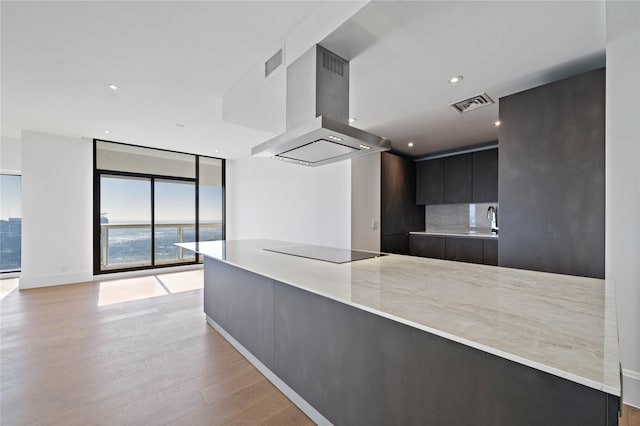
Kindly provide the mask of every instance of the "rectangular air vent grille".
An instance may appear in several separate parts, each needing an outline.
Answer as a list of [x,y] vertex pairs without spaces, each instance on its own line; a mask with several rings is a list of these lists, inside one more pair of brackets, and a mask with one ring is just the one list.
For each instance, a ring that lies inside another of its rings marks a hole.
[[276,70],[283,62],[283,50],[279,49],[274,55],[265,62],[265,77],[269,76],[272,72]]
[[328,70],[343,77],[344,73],[344,69],[345,61],[340,58],[325,51],[323,51],[323,67]]
[[472,97],[455,103],[450,105],[460,112],[462,113],[495,103],[486,93],[485,93],[480,94]]

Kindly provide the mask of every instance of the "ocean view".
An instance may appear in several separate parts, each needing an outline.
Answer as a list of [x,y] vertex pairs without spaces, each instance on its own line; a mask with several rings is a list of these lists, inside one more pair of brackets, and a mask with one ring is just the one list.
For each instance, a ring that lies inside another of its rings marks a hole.
[[[151,225],[129,223],[123,224],[102,224],[105,237],[101,246],[101,254],[102,264],[106,266],[125,266],[129,264],[151,264]],[[183,251],[173,244],[180,242],[195,242],[195,226],[191,224],[161,223],[156,225],[155,234],[155,257],[156,263],[173,263],[194,260],[194,254],[189,251]],[[22,224],[20,218],[13,218],[8,220],[0,220],[0,271],[5,272],[21,270],[21,234]],[[201,224],[199,232],[200,241],[210,241],[222,239],[222,224],[218,222]],[[103,250],[106,246],[107,259],[104,259]]]
[[[106,230],[107,259],[104,259],[104,253],[101,253],[102,263],[110,266],[130,264],[151,264],[151,228],[147,225],[134,226],[130,225],[121,229],[116,225]],[[194,259],[194,254],[189,251],[183,251],[173,244],[180,242],[195,242],[195,226],[191,225],[158,224],[155,230],[155,257],[156,263],[169,263],[181,261],[189,261]],[[201,224],[199,234],[199,241],[210,241],[222,239],[222,227],[220,222],[211,224]],[[179,237],[182,230],[182,238]]]

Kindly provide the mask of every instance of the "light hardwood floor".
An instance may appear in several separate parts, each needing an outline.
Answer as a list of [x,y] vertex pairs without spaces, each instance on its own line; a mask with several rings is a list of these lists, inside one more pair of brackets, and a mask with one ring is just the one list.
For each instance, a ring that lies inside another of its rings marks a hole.
[[[91,424],[146,425],[166,424],[179,425],[234,424],[309,425],[313,423],[216,332],[206,325],[202,311],[202,270],[181,273],[17,291],[15,280],[0,280],[0,425],[82,425]],[[640,410],[625,405],[619,426],[640,426]]]
[[43,424],[70,425],[102,424],[135,425],[173,424],[177,425],[242,424],[303,425],[313,423],[234,349],[226,340],[206,324],[202,309],[202,270],[183,273],[26,290],[3,291],[3,299],[0,303],[0,376],[0,425]]

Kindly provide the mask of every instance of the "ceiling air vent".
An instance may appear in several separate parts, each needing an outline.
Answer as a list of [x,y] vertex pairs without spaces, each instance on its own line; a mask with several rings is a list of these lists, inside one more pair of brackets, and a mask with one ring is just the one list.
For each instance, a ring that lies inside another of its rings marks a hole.
[[344,66],[346,61],[339,57],[326,51],[322,51],[322,56],[323,60],[322,64],[324,68],[338,75],[343,76],[344,74]]
[[265,77],[269,76],[272,72],[276,70],[283,62],[283,52],[280,48],[274,55],[265,62]]
[[492,104],[495,102],[485,93],[480,94],[472,97],[455,103],[450,105],[460,112],[462,113]]

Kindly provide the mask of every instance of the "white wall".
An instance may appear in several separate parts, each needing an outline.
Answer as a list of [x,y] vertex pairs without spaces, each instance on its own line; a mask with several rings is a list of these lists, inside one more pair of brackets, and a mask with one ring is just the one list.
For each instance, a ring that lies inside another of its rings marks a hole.
[[264,238],[338,247],[350,248],[351,208],[350,194],[351,190],[350,161],[344,161],[315,168],[283,163],[267,158],[251,157],[227,162],[226,190],[227,196],[227,239]]
[[19,174],[21,170],[21,139],[5,137],[0,138],[0,172],[10,174]]
[[640,407],[640,206],[640,89],[640,2],[615,2],[607,1],[606,144],[606,279],[615,283],[619,327],[620,357],[623,369],[623,398],[626,403]]
[[357,249],[375,251],[380,251],[380,206],[381,175],[380,152],[361,157],[357,157],[351,160],[351,242],[352,248]]
[[30,288],[92,280],[92,146],[90,140],[77,139],[23,130],[22,137],[22,271],[19,288]]

